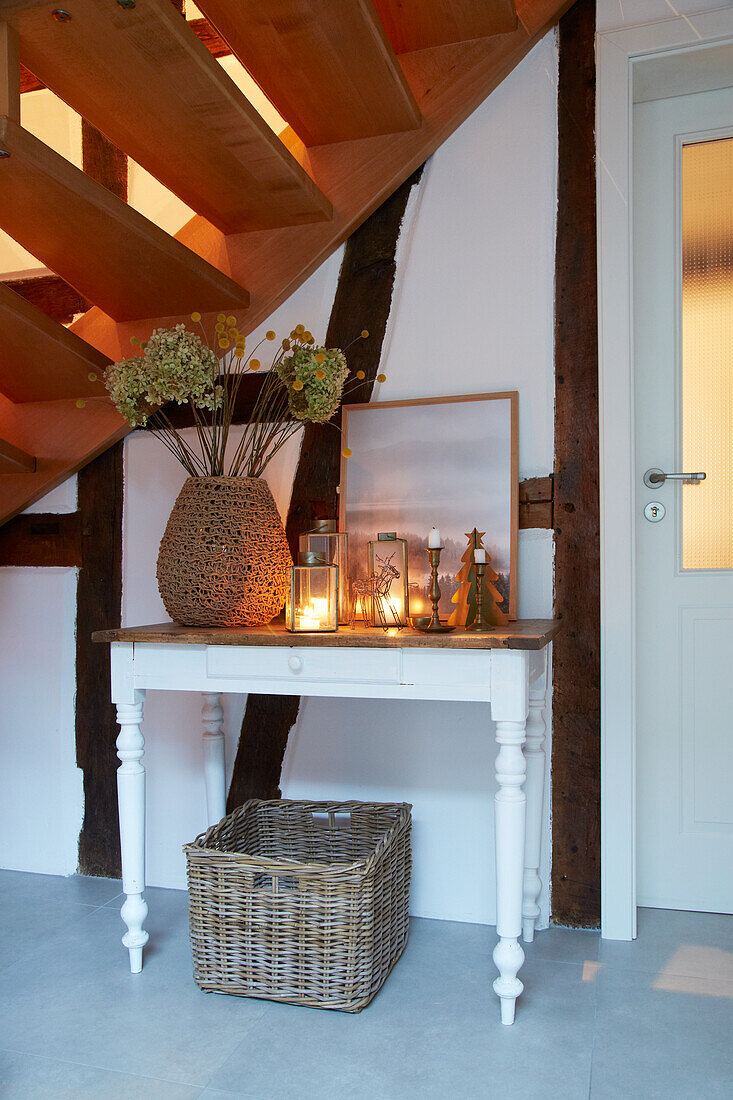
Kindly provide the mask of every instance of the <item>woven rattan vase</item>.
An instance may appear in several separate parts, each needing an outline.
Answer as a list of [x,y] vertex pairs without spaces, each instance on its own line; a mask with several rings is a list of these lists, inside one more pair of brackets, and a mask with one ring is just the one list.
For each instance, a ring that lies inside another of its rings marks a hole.
[[191,477],[186,480],[172,510],[160,546],[157,565],[158,587],[167,612],[175,622],[186,626],[263,625],[270,621],[283,609],[292,562],[282,523],[269,487],[263,479],[232,477]]

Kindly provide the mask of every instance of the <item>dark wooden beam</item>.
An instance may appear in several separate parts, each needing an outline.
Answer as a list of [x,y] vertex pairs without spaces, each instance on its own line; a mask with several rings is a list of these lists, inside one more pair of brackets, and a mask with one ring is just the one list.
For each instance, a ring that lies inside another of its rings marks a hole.
[[537,528],[553,529],[553,477],[549,477],[525,479],[519,483],[519,529]]
[[600,583],[598,467],[598,406],[594,112],[595,108],[595,0],[579,0],[560,22],[559,107],[559,182],[556,259],[556,415],[555,419],[556,455],[554,512],[556,535],[556,615],[564,625],[553,645],[553,682],[552,817],[553,821],[552,916],[555,923],[597,928],[600,918]]
[[230,48],[207,19],[203,18],[191,21],[189,25],[195,32],[211,54],[215,57],[229,56],[232,52]]
[[[82,874],[117,877],[121,874],[116,782],[116,740],[118,732],[115,709],[109,701],[111,694],[109,654],[92,643],[92,633],[104,622],[116,627],[121,624],[122,578],[123,445],[121,441],[78,472],[78,496],[82,535],[82,560],[77,589],[76,676],[76,738],[77,764],[83,773],[84,817],[79,839],[79,870]],[[84,171],[124,201],[127,197],[127,157],[84,119],[82,123],[82,161]]]
[[115,749],[117,730],[115,709],[109,701],[111,692],[108,648],[92,644],[92,632],[104,624],[114,627],[121,624],[121,564],[122,558],[123,446],[120,442],[79,471],[78,482],[82,559],[77,592],[76,674],[76,742],[77,764],[83,773],[84,817],[79,840],[79,870],[82,874],[118,877],[120,873],[116,773],[118,762]]
[[[255,404],[266,378],[266,374],[247,374],[241,381],[235,401],[232,424],[243,424],[248,423],[253,412]],[[189,405],[181,405],[170,403],[164,407],[165,416],[176,429],[195,427],[195,422],[192,411]]]
[[[358,389],[349,392],[349,403],[368,402],[379,367],[396,272],[395,251],[408,197],[423,172],[421,167],[350,237],[347,243],[325,341],[327,347],[345,347],[366,328],[370,336],[353,344],[346,355],[352,371],[364,370],[366,376]],[[280,798],[280,777],[288,736],[298,714],[299,697],[257,696],[248,697],[227,803],[228,812],[250,797]],[[299,535],[308,529],[316,512],[337,516],[337,491],[340,474],[341,434],[336,425],[306,425],[292,492],[286,527],[292,554],[296,555]]]
[[128,193],[128,159],[125,153],[110,142],[94,127],[82,118],[82,165],[83,171],[123,201],[127,201]]
[[45,85],[36,78],[26,67],[21,64],[20,69],[20,94],[28,92],[45,89]]
[[1,280],[4,284],[54,320],[62,324],[69,324],[77,314],[86,312],[92,304],[57,275],[40,275],[17,279]]
[[80,517],[78,513],[33,513],[19,515],[0,528],[0,566],[67,567],[78,567],[82,565]]

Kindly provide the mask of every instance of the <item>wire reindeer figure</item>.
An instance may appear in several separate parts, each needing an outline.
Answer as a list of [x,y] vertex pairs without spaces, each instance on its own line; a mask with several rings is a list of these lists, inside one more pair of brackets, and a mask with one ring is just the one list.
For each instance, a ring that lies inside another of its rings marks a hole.
[[[354,630],[361,606],[362,617],[368,622],[369,618],[369,600],[373,608],[374,625],[378,622],[385,631],[392,625],[402,628],[399,617],[389,597],[392,580],[399,578],[400,573],[391,563],[393,555],[386,559],[377,557],[377,561],[382,565],[378,573],[372,573],[369,577],[354,580],[352,584],[352,613],[349,626]],[[389,623],[385,609],[385,603],[392,615],[393,623]]]

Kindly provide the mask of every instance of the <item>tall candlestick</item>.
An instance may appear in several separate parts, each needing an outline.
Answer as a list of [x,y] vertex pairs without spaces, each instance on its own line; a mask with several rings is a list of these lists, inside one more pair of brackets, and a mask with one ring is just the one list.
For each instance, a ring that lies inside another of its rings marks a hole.
[[439,616],[438,608],[441,592],[438,580],[438,568],[442,547],[427,547],[427,553],[429,558],[431,570],[431,583],[429,593],[432,604],[432,615],[428,626],[416,628],[429,633],[446,633],[456,629],[453,626],[441,623]]
[[437,527],[433,527],[430,532],[428,542],[428,548],[435,549],[442,547],[440,531]]
[[[471,625],[467,627],[467,631],[478,632],[491,632],[492,628],[489,624],[485,622],[483,612],[483,584],[487,566],[486,562],[479,560],[477,556],[479,551],[473,551],[476,558],[474,565],[474,569],[476,577],[476,598],[477,608],[475,620]],[[483,553],[485,559],[485,550]]]

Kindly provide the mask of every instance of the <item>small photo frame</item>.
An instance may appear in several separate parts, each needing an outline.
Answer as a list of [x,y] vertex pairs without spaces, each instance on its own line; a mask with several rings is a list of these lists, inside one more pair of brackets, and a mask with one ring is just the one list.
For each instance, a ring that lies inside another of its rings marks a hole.
[[426,550],[430,528],[439,527],[444,548],[440,561],[441,617],[447,618],[454,609],[452,597],[460,585],[457,579],[472,528],[477,527],[498,578],[496,585],[503,597],[501,607],[511,620],[516,618],[518,517],[518,392],[509,392],[352,405],[343,406],[343,451],[351,452],[348,458],[342,455],[339,514],[340,530],[349,532],[349,581],[368,576],[367,545],[380,532],[394,531],[408,542],[408,573],[411,614],[423,603],[427,612],[430,574]]

